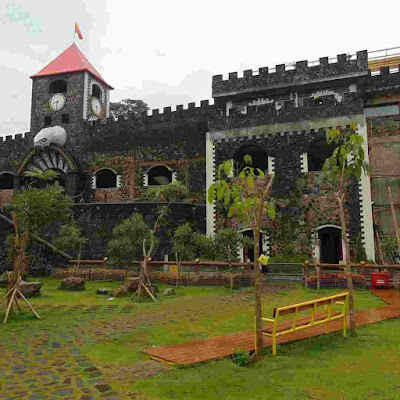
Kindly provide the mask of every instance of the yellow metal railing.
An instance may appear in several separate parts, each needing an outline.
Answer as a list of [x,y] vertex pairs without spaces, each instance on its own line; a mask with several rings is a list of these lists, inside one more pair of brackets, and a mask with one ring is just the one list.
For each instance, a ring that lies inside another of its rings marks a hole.
[[[274,309],[274,319],[262,318],[262,320],[267,322],[272,323],[272,330],[269,326],[269,332],[265,329],[263,329],[263,335],[270,337],[272,337],[272,353],[275,357],[276,351],[277,337],[290,333],[302,330],[321,324],[325,324],[325,332],[328,333],[330,321],[343,318],[343,336],[346,337],[346,329],[347,323],[346,319],[348,307],[349,296],[349,292],[343,292],[343,293],[316,299],[300,303],[285,306]],[[297,325],[299,313],[310,309],[312,313],[302,317],[302,323],[310,317],[310,322]],[[293,315],[293,317],[289,324],[286,320],[282,325],[279,325],[280,317],[285,315]],[[332,309],[335,304],[343,307],[340,312],[332,313]],[[325,312],[321,315],[317,315],[316,312],[319,307],[324,307]],[[278,332],[278,327],[286,327],[288,324],[288,328]]]

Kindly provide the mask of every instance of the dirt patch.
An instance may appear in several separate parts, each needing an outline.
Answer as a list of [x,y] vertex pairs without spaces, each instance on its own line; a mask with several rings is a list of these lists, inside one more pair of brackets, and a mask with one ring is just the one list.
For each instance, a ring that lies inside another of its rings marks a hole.
[[124,383],[127,381],[131,382],[135,380],[142,379],[150,378],[155,376],[169,372],[173,368],[165,363],[161,363],[154,360],[147,360],[145,361],[140,361],[133,364],[129,364],[129,366],[115,368],[114,366],[108,365],[104,366],[102,370],[104,375],[114,380],[124,381]]
[[290,283],[274,284],[266,282],[262,282],[262,293],[270,293],[275,294],[280,292],[284,292],[291,291],[296,289],[296,284],[294,283]]

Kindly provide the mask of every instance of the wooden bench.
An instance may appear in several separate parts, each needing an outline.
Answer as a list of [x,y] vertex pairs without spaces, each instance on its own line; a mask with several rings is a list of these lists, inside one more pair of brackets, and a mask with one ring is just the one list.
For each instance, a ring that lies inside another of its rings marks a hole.
[[[343,319],[343,336],[346,337],[346,320],[348,305],[349,291],[338,294],[300,303],[285,306],[274,309],[273,315],[273,319],[261,318],[268,323],[263,328],[263,335],[272,337],[272,355],[276,356],[276,347],[277,337],[290,333],[306,329],[313,326],[321,324],[325,324],[325,332],[328,333],[329,329],[329,322],[338,319]],[[292,319],[282,321],[280,318],[286,315],[291,315]],[[299,316],[299,313],[310,310],[310,314],[303,316]],[[334,305],[340,306],[341,310],[333,310]],[[322,306],[324,311],[319,311]]]

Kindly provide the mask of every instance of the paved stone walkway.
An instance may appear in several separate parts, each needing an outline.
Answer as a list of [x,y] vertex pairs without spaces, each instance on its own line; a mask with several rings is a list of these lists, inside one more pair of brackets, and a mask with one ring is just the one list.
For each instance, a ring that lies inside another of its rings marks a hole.
[[[0,361],[0,399],[27,399],[31,400],[48,399],[70,399],[77,400],[104,399],[113,400],[120,399],[119,395],[102,377],[100,370],[79,350],[79,346],[84,343],[96,343],[103,339],[102,335],[97,338],[95,331],[90,335],[85,336],[85,325],[100,312],[109,317],[111,313],[129,313],[133,307],[105,306],[44,307],[36,306],[37,313],[67,313],[71,316],[77,316],[75,322],[66,326],[54,327],[46,324],[46,318],[33,324],[28,322],[14,327],[10,325],[1,326]],[[60,321],[64,320],[60,314]]]

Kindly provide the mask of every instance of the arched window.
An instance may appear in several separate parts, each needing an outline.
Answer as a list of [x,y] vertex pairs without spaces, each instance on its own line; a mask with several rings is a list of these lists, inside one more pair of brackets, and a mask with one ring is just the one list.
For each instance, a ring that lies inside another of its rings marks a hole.
[[165,185],[171,183],[173,180],[173,173],[171,169],[165,166],[153,166],[155,167],[150,168],[147,173],[147,181],[148,185]]
[[100,101],[102,98],[102,93],[101,89],[97,84],[93,84],[92,87],[92,96],[98,98]]
[[[243,146],[235,153],[234,158],[235,170],[239,172],[247,166],[260,169],[265,172],[268,172],[268,156],[265,151],[259,147],[252,145],[247,146]],[[252,164],[246,164],[244,161],[244,155],[250,155],[252,160]],[[257,171],[254,172],[257,174]]]
[[117,178],[118,176],[113,170],[104,168],[106,169],[101,169],[96,172],[94,176],[94,188],[117,188],[118,179]]
[[0,174],[0,189],[13,189],[14,187],[14,175],[8,172],[5,172]]
[[67,81],[59,79],[60,80],[56,80],[50,83],[49,88],[49,92],[50,94],[57,93],[66,93],[67,91]]
[[327,145],[325,137],[311,143],[307,156],[308,160],[308,171],[322,171],[322,167],[326,159],[332,156],[335,147],[333,144]]

